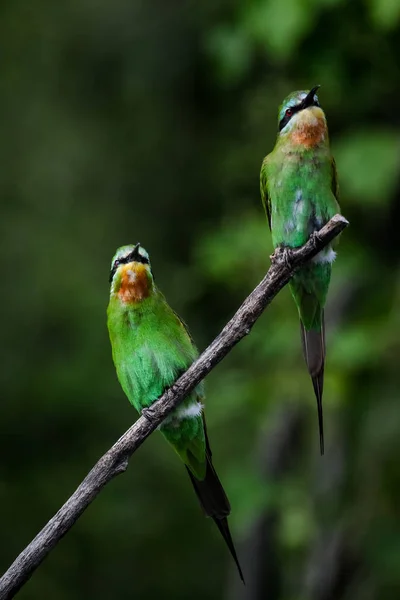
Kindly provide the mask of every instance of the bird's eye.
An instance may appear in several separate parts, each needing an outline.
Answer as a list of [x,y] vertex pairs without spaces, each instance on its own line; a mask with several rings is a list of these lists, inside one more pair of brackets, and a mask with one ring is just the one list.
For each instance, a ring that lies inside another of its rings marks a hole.
[[118,258],[116,261],[115,259],[114,266],[113,264],[114,268],[117,268],[119,266],[120,262],[120,261]]
[[285,115],[289,117],[292,116],[293,112],[294,111],[290,108],[289,108],[285,111]]

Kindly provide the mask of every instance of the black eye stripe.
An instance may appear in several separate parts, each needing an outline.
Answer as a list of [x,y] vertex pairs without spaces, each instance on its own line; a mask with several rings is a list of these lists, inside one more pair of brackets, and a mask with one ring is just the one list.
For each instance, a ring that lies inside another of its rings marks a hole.
[[119,264],[126,264],[132,262],[136,262],[144,264],[149,264],[149,262],[148,258],[138,253],[132,254],[132,253],[126,257],[119,259]]
[[111,270],[109,278],[109,283],[111,283],[115,274],[115,273],[117,269],[118,268],[114,265],[112,269]]
[[[279,131],[281,131],[287,124],[294,115],[295,114],[304,108],[303,106],[303,102],[300,103],[294,106],[289,106],[288,108],[292,111],[292,115],[287,115],[285,114],[283,118],[280,120],[279,125]],[[320,106],[317,100],[314,100],[311,106],[315,106],[319,107]]]
[[286,115],[286,112],[279,124],[279,131],[281,131],[295,114],[300,111],[302,106],[301,103],[295,106],[287,107],[292,111],[290,115]]
[[111,283],[117,269],[121,264],[127,264],[131,262],[135,262],[145,264],[149,264],[149,260],[147,257],[143,256],[138,252],[134,250],[133,252],[124,257],[115,260],[112,267],[110,274],[109,281]]

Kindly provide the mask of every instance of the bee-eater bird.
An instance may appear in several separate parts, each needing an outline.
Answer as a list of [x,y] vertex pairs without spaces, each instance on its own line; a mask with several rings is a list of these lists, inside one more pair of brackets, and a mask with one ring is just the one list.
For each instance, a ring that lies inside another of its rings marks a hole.
[[[107,316],[113,359],[119,381],[129,400],[139,413],[152,414],[148,410],[152,404],[192,363],[199,355],[185,325],[171,308],[155,285],[148,253],[140,244],[124,246],[118,249],[112,261],[110,277],[111,288]],[[161,424],[160,431],[175,450],[185,465],[196,494],[206,515],[213,519],[224,539],[236,564],[242,581],[243,576],[229,529],[227,517],[230,513],[230,504],[212,463],[212,456],[207,434],[204,412],[204,388],[201,382],[195,389]]]
[[[268,219],[274,247],[282,246],[292,248],[302,246],[314,232],[318,230],[340,211],[338,200],[338,184],[335,162],[330,150],[327,123],[316,94],[319,85],[308,91],[292,92],[283,102],[278,113],[278,134],[274,150],[263,159],[260,176],[260,185],[262,200]],[[324,453],[323,417],[322,406],[325,354],[324,310],[331,274],[331,266],[336,254],[330,244],[304,266],[298,269],[289,283],[290,289],[299,313],[303,353],[313,385],[317,401],[321,454]]]

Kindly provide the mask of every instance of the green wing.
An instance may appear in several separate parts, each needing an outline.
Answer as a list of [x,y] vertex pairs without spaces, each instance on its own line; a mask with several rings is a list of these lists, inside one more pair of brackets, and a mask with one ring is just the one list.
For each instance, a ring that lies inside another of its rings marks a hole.
[[190,342],[197,352],[197,349],[195,343],[189,330],[188,326],[182,318],[172,309],[171,309],[175,316],[178,321],[183,328]]
[[266,213],[270,229],[271,231],[271,207],[270,200],[268,195],[267,182],[267,164],[268,156],[264,158],[261,168],[260,175],[260,190],[262,201],[263,206]]
[[332,176],[331,174],[332,179],[332,183],[331,188],[334,195],[338,203],[339,201],[339,187],[337,173],[336,163],[334,158],[332,156]]
[[[160,428],[161,432],[177,453],[194,476],[201,480],[206,476],[206,446],[202,412],[196,417],[174,419],[175,410]],[[160,291],[159,293],[170,320],[171,344],[169,348],[168,359],[172,360],[172,350],[178,350],[179,355],[183,350],[187,362],[175,371],[175,375],[169,386],[183,373],[198,356],[198,352],[190,333],[187,325],[181,318],[167,303]],[[204,398],[203,384],[201,382],[182,403],[181,407],[189,406],[196,402],[203,402]]]

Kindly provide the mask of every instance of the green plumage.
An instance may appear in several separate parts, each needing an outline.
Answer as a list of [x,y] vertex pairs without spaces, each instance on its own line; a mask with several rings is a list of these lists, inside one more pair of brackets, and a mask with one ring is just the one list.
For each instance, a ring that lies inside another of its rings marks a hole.
[[[140,412],[151,405],[190,365],[198,355],[197,351],[181,321],[166,302],[164,296],[155,288],[151,294],[140,302],[123,306],[117,294],[111,296],[108,311],[108,325],[114,362],[121,385],[131,404]],[[203,399],[203,386],[201,383],[195,390],[172,414],[160,430],[195,476],[203,478],[205,474],[205,440],[202,416],[176,420],[175,416],[184,408],[199,402]]]
[[[298,247],[304,244],[313,232],[317,231],[339,211],[338,188],[335,163],[330,151],[328,133],[325,116],[319,105],[315,88],[309,92],[294,92],[286,98],[279,111],[279,132],[274,150],[265,158],[262,164],[260,179],[261,196],[268,218],[274,246]],[[322,410],[323,377],[325,357],[324,310],[331,274],[331,265],[335,255],[330,245],[310,262],[295,273],[289,285],[300,316],[303,347],[305,358],[313,383],[318,405],[320,432],[321,454],[324,450]]]
[[[108,326],[114,363],[120,383],[129,400],[138,412],[145,412],[152,404],[192,363],[198,357],[198,352],[184,324],[167,303],[164,297],[154,284],[148,254],[140,245],[123,247],[118,250],[112,262],[110,302],[108,308]],[[229,502],[213,466],[210,447],[207,437],[203,407],[204,389],[201,382],[194,390],[164,421],[160,427],[160,431],[185,464],[195,491],[206,514],[213,518],[225,540],[243,578],[228,526],[227,517],[230,513]]]

